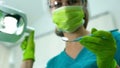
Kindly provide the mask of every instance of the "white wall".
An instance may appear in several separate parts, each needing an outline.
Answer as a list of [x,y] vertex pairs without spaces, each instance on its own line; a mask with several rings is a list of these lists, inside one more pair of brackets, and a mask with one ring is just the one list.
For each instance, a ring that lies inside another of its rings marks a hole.
[[65,45],[63,41],[62,41],[60,37],[56,36],[53,32],[48,35],[44,37],[42,37],[38,39],[34,42],[36,42],[36,61],[34,67],[35,68],[45,68],[46,64],[50,58],[56,55],[62,51],[64,50]]
[[0,46],[0,67],[3,68],[8,68],[9,67],[8,62],[9,54],[9,50],[3,46],[1,44]]
[[98,1],[94,0],[88,0],[89,2],[90,9],[91,15],[91,16],[95,16],[95,15],[103,12],[108,11],[111,13],[112,13],[113,16],[115,20],[114,24],[115,23],[118,29],[119,28],[120,30],[120,22],[119,24],[120,20],[119,17],[120,19],[120,13],[119,15],[120,10],[119,6],[120,6],[119,2],[120,4],[120,0],[96,0]]

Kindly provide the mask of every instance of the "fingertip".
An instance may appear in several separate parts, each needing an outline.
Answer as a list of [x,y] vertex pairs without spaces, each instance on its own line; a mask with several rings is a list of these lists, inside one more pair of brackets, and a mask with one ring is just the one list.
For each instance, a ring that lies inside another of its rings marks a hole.
[[28,42],[30,42],[34,40],[34,31],[31,31],[29,35]]
[[86,37],[87,37],[89,36],[85,36],[81,38],[82,39],[78,41],[82,44],[85,42]]
[[29,33],[33,35],[34,35],[35,30],[34,32],[34,30]]
[[34,36],[34,32],[36,31],[31,31],[29,35],[29,36],[33,38]]
[[92,34],[98,30],[96,28],[92,28],[91,34],[92,32]]
[[25,40],[27,40],[29,36],[25,36]]
[[82,44],[83,44],[83,40],[78,41]]

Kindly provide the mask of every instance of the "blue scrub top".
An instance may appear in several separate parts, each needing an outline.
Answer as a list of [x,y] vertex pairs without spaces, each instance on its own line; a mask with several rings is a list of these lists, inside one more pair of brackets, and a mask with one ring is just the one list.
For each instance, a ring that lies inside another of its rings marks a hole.
[[[98,68],[97,65],[96,61],[96,57],[95,54],[88,50],[89,49],[83,48],[76,58],[77,59],[73,59],[69,56],[67,54],[65,51],[63,51],[58,55],[51,59],[49,61],[47,64],[47,68]],[[120,66],[120,33],[116,31],[117,32],[112,32],[113,35],[117,43],[117,50],[115,55],[115,59],[116,59],[118,65]]]

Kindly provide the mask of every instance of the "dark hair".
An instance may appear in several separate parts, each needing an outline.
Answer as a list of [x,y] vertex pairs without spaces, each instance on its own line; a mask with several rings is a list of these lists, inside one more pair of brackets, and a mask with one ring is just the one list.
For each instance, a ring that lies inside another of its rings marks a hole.
[[[84,21],[85,19],[84,27],[87,28],[88,21],[89,19],[89,15],[87,7],[88,1],[86,0],[80,0],[82,1],[83,9],[85,14]],[[62,37],[64,36],[63,32],[58,30],[56,27],[55,31],[56,35]]]

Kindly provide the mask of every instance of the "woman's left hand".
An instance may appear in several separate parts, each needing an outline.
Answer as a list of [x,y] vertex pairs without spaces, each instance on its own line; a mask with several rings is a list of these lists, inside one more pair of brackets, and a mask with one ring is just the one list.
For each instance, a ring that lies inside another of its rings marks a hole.
[[84,36],[80,41],[81,44],[89,50],[91,51],[96,55],[97,59],[97,64],[99,68],[115,68],[116,64],[116,60],[115,62],[114,57],[116,50],[116,40],[115,42],[114,38],[110,32],[101,30],[97,30],[94,28],[93,27],[91,34],[91,36]]

